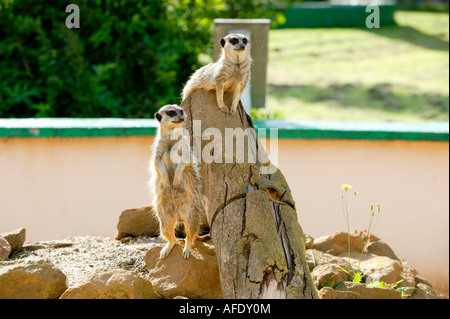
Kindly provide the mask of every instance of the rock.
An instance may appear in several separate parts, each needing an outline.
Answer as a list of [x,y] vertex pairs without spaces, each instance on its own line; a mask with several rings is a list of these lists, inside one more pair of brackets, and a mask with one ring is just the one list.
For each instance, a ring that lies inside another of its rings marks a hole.
[[[313,248],[326,253],[336,256],[348,251],[348,237],[347,232],[338,231],[330,235],[315,238],[314,241]],[[351,251],[361,251],[363,247],[364,241],[362,237],[359,232],[350,232],[350,247]]]
[[305,253],[306,261],[308,265],[310,271],[312,271],[316,266],[324,264],[335,264],[347,269],[348,265],[348,259],[343,258],[334,256],[315,249],[308,249]]
[[43,242],[32,243],[24,245],[23,244],[23,249],[27,251],[35,251],[41,249],[53,249],[69,247],[73,246],[73,243],[64,241],[41,241]]
[[368,287],[365,284],[361,283],[346,282],[341,285],[337,291],[347,292],[351,292],[355,293],[359,295],[359,299],[401,299],[401,292],[395,289],[390,288]]
[[324,288],[320,289],[318,293],[321,299],[360,299],[360,295],[354,292],[350,291],[341,291],[328,287],[322,287]]
[[305,234],[306,242],[305,247],[306,245],[306,249],[312,249],[314,244],[314,238],[311,236],[307,234]]
[[76,285],[68,289],[61,295],[60,299],[158,299],[158,296],[156,295],[150,282],[144,279],[135,273],[134,272],[121,269],[102,269],[100,268],[82,278]]
[[423,283],[418,283],[414,292],[410,298],[408,299],[440,299],[441,297],[432,287]]
[[10,232],[2,233],[1,232],[0,237],[2,237],[7,240],[11,247],[11,252],[22,249],[23,244],[24,244],[26,237],[26,232],[25,228],[20,228]]
[[415,277],[414,277],[416,284],[416,285],[420,283],[424,284],[428,286],[432,287],[431,283],[429,281],[422,277],[418,274],[417,273]]
[[[400,287],[414,287],[416,286],[416,282],[415,278],[418,274],[415,268],[412,267],[409,263],[404,260],[401,260],[401,262],[403,270],[400,275],[398,279],[399,280],[403,280],[402,282],[397,285]],[[412,291],[411,291],[407,293],[412,293]]]
[[0,262],[0,299],[56,299],[67,289],[66,278],[63,272],[47,259],[28,257],[29,258],[18,260]]
[[7,259],[11,252],[11,247],[8,241],[2,237],[0,237],[0,261],[3,261]]
[[191,256],[185,260],[182,256],[182,250],[184,246],[184,240],[178,240],[168,257],[162,260],[159,257],[163,244],[159,244],[149,249],[144,258],[144,260],[149,270],[148,276],[155,290],[165,298],[171,299],[177,296],[183,296],[192,299],[222,299],[222,294],[219,276],[219,271],[216,256],[213,245],[208,242],[195,241]]
[[369,241],[366,247],[365,251],[379,256],[385,256],[395,260],[401,261],[399,259],[391,248],[391,247],[381,240],[376,240],[378,241]]
[[341,269],[337,266],[333,264],[322,264],[315,267],[311,274],[313,280],[315,285],[316,285],[317,289],[321,289],[323,287],[328,287],[335,288],[339,284],[347,279],[347,274]]
[[384,256],[376,256],[366,260],[362,260],[360,265],[360,269],[362,274],[366,274],[366,284],[370,283],[371,281],[378,282],[384,281],[387,284],[393,284],[397,282],[400,275],[403,270],[403,268],[400,261],[394,260]]
[[136,208],[132,209],[128,209],[122,212],[119,218],[117,226],[117,232],[116,239],[120,240],[121,239],[128,236],[136,237],[139,236],[159,236],[159,222],[152,209],[149,205],[146,207]]

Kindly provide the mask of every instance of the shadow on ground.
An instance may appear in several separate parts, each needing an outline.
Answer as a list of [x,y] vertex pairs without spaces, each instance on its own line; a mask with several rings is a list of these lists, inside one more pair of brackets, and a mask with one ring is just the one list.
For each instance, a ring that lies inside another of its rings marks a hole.
[[445,121],[449,120],[449,97],[444,95],[425,93],[415,93],[412,91],[403,91],[393,87],[389,84],[378,84],[370,87],[354,84],[331,84],[325,87],[310,84],[306,85],[272,85],[269,85],[269,94],[273,97],[279,99],[297,99],[301,103],[321,103],[337,105],[342,108],[382,110],[386,112],[399,113],[403,112],[416,114],[422,118],[428,120]]

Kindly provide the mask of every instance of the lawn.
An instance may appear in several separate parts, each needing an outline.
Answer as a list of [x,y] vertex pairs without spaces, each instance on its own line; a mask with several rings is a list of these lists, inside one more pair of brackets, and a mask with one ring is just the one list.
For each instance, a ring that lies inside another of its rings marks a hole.
[[383,26],[379,29],[334,28],[330,29],[273,29],[269,34],[268,92],[266,109],[259,112],[258,117],[266,116],[290,119],[309,120],[366,121],[449,121],[449,13],[410,12],[398,11],[395,16],[396,26]]

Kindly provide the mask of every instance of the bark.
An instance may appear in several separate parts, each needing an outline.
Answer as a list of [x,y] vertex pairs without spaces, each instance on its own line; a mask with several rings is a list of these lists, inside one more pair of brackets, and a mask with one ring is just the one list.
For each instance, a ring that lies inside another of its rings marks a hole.
[[[237,113],[232,117],[227,116],[218,108],[214,91],[197,90],[189,97],[183,101],[182,105],[187,117],[186,126],[191,136],[191,143],[199,161],[203,184],[202,199],[215,248],[218,261],[223,298],[318,298],[305,258],[305,236],[298,222],[295,204],[283,174],[276,167],[274,173],[268,174],[260,168],[269,168],[270,163],[264,165],[264,158],[256,154],[266,155],[262,147],[256,143],[257,137],[250,135],[244,146],[246,156],[243,163],[236,162],[239,158],[230,163],[224,162],[231,143],[225,144],[226,130],[254,128],[251,118],[247,115],[240,102]],[[220,147],[213,150],[211,137],[198,138],[199,134],[205,135],[209,128],[216,128],[220,131],[222,139],[216,137]],[[206,163],[201,155],[201,151],[215,155],[223,161]],[[231,96],[226,93],[224,100],[227,106],[231,105]],[[252,151],[247,154],[248,145],[253,145]]]

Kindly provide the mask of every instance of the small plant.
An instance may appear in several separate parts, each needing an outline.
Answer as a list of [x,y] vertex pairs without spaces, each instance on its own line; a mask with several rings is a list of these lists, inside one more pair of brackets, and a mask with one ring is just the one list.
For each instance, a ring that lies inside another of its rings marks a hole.
[[[367,244],[368,240],[373,232],[374,229],[376,225],[377,224],[381,209],[380,208],[380,204],[377,204],[377,211],[376,218],[375,218],[374,207],[375,206],[371,205],[371,210],[369,218],[368,233],[366,238],[364,242],[360,257],[357,268],[357,270],[359,270],[360,264],[362,259],[363,253]],[[375,223],[374,220],[374,218],[375,219]]]
[[350,238],[349,217],[349,212],[354,199],[358,193],[355,191],[351,201],[349,206],[348,204],[347,195],[348,190],[353,188],[352,187],[352,186],[348,184],[342,184],[342,189],[344,189],[344,193],[341,198],[342,200],[342,205],[344,216],[346,220],[347,227],[348,245],[348,268],[347,273],[349,277],[350,275],[350,265],[351,267],[350,258]]
[[[344,216],[346,220],[347,228],[348,250],[348,268],[346,272],[350,280],[351,277],[351,271],[350,273],[351,263],[350,233],[349,220],[349,213],[354,199],[359,192],[355,191],[349,204],[348,201],[347,194],[349,189],[352,189],[352,186],[348,184],[342,184],[342,189],[345,191],[341,198],[342,200],[342,207]],[[378,221],[379,216],[381,211],[380,204],[377,204],[377,213],[375,217],[374,206],[372,203],[370,210],[368,232],[363,245],[360,256],[357,268],[353,278],[355,281],[355,276],[359,276],[359,283],[362,279],[359,267],[362,260],[363,254],[367,244],[368,240],[372,234]]]

